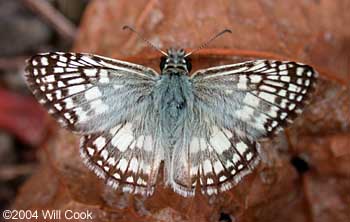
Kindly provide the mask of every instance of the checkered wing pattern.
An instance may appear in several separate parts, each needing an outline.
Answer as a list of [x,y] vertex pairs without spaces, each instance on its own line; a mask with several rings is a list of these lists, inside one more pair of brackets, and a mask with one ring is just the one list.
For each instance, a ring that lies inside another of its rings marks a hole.
[[[122,188],[134,193],[151,193],[155,182],[156,175],[161,157],[155,142],[155,136],[143,120],[144,116],[150,115],[153,103],[151,93],[158,75],[155,71],[149,68],[126,62],[89,54],[77,53],[65,53],[55,52],[35,55],[27,61],[26,74],[27,81],[31,90],[40,103],[45,106],[61,125],[71,130],[85,135],[81,140],[80,150],[85,162],[100,176],[106,179],[108,183],[114,187],[123,184]],[[140,118],[140,110],[146,114]],[[148,116],[151,122],[155,117]]]
[[[58,121],[63,126],[77,132],[86,133],[107,130],[113,127],[124,119],[128,119],[127,115],[132,113],[144,105],[155,83],[156,72],[149,68],[134,64],[94,55],[74,53],[45,53],[36,55],[27,61],[26,74],[27,80],[30,88],[40,103],[45,106],[48,110]],[[118,113],[123,115],[114,115]]]
[[282,61],[256,60],[230,65],[220,66],[197,71],[192,75],[191,79],[194,89],[194,113],[191,123],[188,127],[187,132],[198,132],[183,141],[184,145],[175,150],[174,156],[182,156],[173,161],[173,168],[182,170],[172,170],[174,186],[179,192],[192,195],[198,176],[203,193],[211,194],[226,190],[232,187],[258,163],[259,157],[259,145],[256,141],[260,138],[273,135],[293,120],[301,111],[311,92],[314,88],[317,74],[310,66],[294,62]]

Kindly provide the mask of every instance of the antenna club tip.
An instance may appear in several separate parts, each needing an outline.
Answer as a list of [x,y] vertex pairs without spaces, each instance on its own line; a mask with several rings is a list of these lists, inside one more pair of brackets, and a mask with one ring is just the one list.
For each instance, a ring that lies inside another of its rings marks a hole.
[[232,34],[233,33],[231,29],[224,29],[223,32],[226,32]]

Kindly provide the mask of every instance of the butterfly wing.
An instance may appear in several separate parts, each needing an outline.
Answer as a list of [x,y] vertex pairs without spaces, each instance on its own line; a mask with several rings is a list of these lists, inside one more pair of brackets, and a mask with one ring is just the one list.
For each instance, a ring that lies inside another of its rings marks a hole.
[[[226,190],[235,184],[256,165],[259,159],[259,145],[256,141],[260,138],[276,133],[294,119],[301,110],[314,87],[317,74],[310,66],[293,62],[258,60],[224,66],[215,67],[195,72],[191,78],[193,86],[194,99],[193,112],[188,118],[191,122],[183,131],[196,133],[184,139],[174,150],[173,157],[180,156],[172,162],[173,187],[184,194],[193,195],[195,182],[199,176],[200,185],[203,193],[211,194]],[[179,168],[183,170],[175,170]]]
[[94,171],[98,176],[106,180],[107,184],[116,189],[119,188],[124,192],[137,193],[146,195],[150,195],[153,193],[160,163],[164,155],[160,146],[157,142],[155,133],[144,131],[140,134],[136,134],[135,131],[140,125],[134,122],[122,122],[107,133],[96,133],[84,136],[81,140],[81,144],[80,153],[88,167]]
[[153,70],[143,66],[103,57],[94,55],[78,53],[56,53],[45,53],[34,56],[27,61],[26,74],[27,81],[30,88],[40,103],[45,106],[48,110],[58,121],[62,126],[66,127],[75,132],[86,133],[107,130],[113,127],[123,120],[130,119],[135,114],[146,108],[149,103],[150,95],[158,74]]
[[[216,125],[212,125],[208,122],[194,123],[192,122],[193,126],[184,130],[184,132],[195,132],[187,138],[184,134],[179,144],[176,144],[173,155],[171,185],[176,192],[184,196],[193,196],[195,192],[195,187],[199,181],[202,193],[210,195],[225,191],[229,189],[238,182],[256,166],[259,160],[259,144],[247,137],[240,137],[235,135],[233,131]],[[196,132],[199,128],[195,129],[195,127],[203,127],[204,124],[207,129],[207,133]]]
[[256,60],[232,65],[216,67],[204,70],[197,71],[192,77],[196,101],[199,107],[213,113],[212,117],[216,121],[234,128],[236,134],[241,132],[250,136],[254,139],[273,134],[295,118],[301,111],[310,94],[309,92],[313,91],[317,74],[310,66],[293,62],[272,61],[264,60]]
[[81,140],[80,152],[84,160],[96,174],[106,179],[108,184],[114,187],[119,187],[130,192],[152,194],[160,161],[163,157],[162,151],[157,144],[153,121],[157,120],[154,115],[152,90],[158,75],[155,71],[149,68],[130,63],[94,55],[78,53],[55,53],[38,54],[27,61],[26,76],[29,86],[35,96],[59,122],[63,126],[85,135]]

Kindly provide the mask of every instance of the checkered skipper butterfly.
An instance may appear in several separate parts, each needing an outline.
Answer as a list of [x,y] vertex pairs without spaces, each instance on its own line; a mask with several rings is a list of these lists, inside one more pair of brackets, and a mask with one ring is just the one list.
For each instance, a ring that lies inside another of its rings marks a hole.
[[[161,74],[150,68],[127,62],[90,54],[57,52],[37,54],[27,61],[26,76],[30,88],[37,99],[58,121],[61,125],[82,135],[80,147],[81,155],[86,164],[99,176],[105,179],[108,185],[128,192],[149,195],[153,193],[160,164],[164,160],[164,175],[166,183],[177,193],[184,196],[193,196],[196,185],[200,186],[202,192],[209,195],[225,191],[237,183],[259,163],[259,148],[258,139],[274,134],[297,116],[314,86],[317,74],[312,67],[299,63],[287,61],[258,60],[219,66],[196,71],[190,76],[191,64],[188,57],[192,52],[185,54],[184,50],[169,49],[162,58],[160,64]],[[228,30],[224,30],[202,46],[206,44]]]

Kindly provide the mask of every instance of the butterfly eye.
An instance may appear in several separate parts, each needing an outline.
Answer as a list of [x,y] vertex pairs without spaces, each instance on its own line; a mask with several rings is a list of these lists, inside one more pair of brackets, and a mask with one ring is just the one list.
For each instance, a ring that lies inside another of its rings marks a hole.
[[186,65],[188,72],[190,72],[192,68],[192,66],[191,59],[189,58],[185,58],[186,64]]
[[161,56],[160,66],[160,70],[163,70],[165,65],[166,61],[167,58],[163,56],[162,58]]

